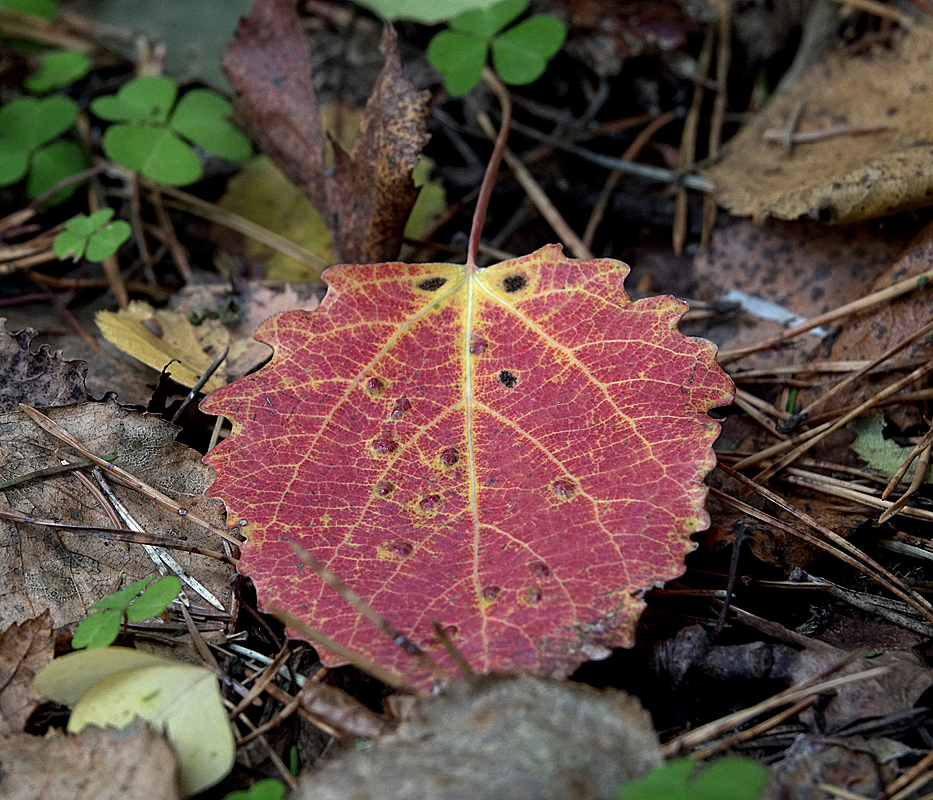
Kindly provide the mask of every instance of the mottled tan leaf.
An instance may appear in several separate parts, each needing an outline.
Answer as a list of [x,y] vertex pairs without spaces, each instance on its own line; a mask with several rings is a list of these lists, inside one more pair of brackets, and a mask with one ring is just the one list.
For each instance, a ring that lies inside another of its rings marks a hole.
[[0,633],[0,736],[21,732],[30,715],[42,701],[42,696],[32,687],[32,679],[37,672],[52,660],[54,647],[50,615],[46,611],[39,616],[8,627]]
[[[717,200],[734,215],[750,215],[759,220],[769,216],[785,219],[808,218],[840,223],[879,217],[933,205],[933,27],[916,27],[888,48],[879,44],[862,53],[839,51],[812,67],[797,83],[779,95],[730,142],[726,158],[703,173],[717,184]],[[818,135],[832,129],[883,128],[869,133],[849,132],[795,144],[788,153],[777,139],[800,103],[803,107],[795,131],[803,135]]]
[[[155,573],[153,562],[139,546],[31,524],[20,524],[0,520],[0,628],[31,618],[49,608],[55,628],[70,624],[87,617],[88,606],[118,587],[121,581],[133,581]],[[89,449],[100,456],[116,456],[116,464],[179,501],[192,511],[223,528],[224,517],[221,503],[202,497],[213,478],[212,470],[201,463],[199,453],[173,441],[178,429],[160,418],[124,409],[114,404],[87,404],[47,411],[49,417],[84,442]],[[30,481],[1,491],[0,502],[24,513],[90,526],[114,527],[88,488],[72,472]],[[80,457],[36,426],[24,413],[0,414],[0,482]],[[221,543],[201,528],[120,485],[111,484],[112,490],[146,532],[181,539],[184,544],[218,550]],[[175,551],[172,555],[229,610],[232,568],[213,559]],[[208,604],[191,592],[192,602],[202,608]]]
[[124,730],[89,728],[74,736],[41,737],[23,734],[0,739],[0,798],[12,800],[178,800],[175,757],[172,749],[164,738],[145,725],[136,724]]

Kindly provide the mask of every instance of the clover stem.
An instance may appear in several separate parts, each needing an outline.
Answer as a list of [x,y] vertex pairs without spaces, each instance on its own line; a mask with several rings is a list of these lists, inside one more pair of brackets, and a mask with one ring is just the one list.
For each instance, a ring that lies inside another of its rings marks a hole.
[[506,146],[512,122],[512,103],[509,91],[488,65],[483,71],[483,80],[490,86],[500,102],[502,117],[500,128],[482,183],[473,217],[469,240],[466,269],[470,274],[477,271],[477,257],[481,233],[491,195]]

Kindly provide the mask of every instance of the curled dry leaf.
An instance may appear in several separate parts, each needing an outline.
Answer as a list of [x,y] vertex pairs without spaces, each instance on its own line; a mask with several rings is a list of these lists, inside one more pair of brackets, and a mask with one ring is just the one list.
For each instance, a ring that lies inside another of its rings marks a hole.
[[54,648],[50,614],[46,611],[39,616],[8,627],[0,633],[0,736],[21,732],[31,714],[42,701],[42,697],[32,686],[32,677],[52,660]]
[[36,335],[36,331],[28,328],[17,334],[8,333],[4,325],[6,320],[0,316],[0,413],[18,410],[19,402],[35,406],[60,406],[90,400],[85,385],[88,368],[84,361],[64,361],[59,352],[52,352],[48,346],[42,346],[36,354],[30,351],[30,342]]
[[163,737],[144,724],[136,724],[125,730],[89,728],[74,736],[41,737],[25,734],[0,739],[0,760],[4,764],[0,774],[0,795],[6,800],[47,800],[51,798],[67,798],[71,800],[179,800],[174,751]]
[[487,675],[452,683],[442,695],[425,701],[399,730],[375,742],[368,751],[349,752],[320,771],[304,777],[296,795],[297,800],[452,800],[469,797],[473,800],[565,800],[570,797],[612,800],[619,786],[646,773],[662,764],[660,747],[649,717],[635,698],[615,690],[598,691],[580,684],[549,681],[524,675]]
[[424,684],[428,678],[397,646],[380,636],[295,556],[289,541],[299,542],[421,646],[445,658],[430,622],[436,616],[475,669],[524,669],[562,676],[607,647],[631,644],[645,588],[682,574],[691,534],[707,526],[702,480],[714,463],[711,444],[720,429],[706,411],[731,399],[731,383],[716,363],[712,344],[680,335],[675,326],[687,307],[670,296],[630,301],[622,285],[629,268],[619,261],[566,259],[557,245],[472,273],[454,264],[343,265],[325,273],[330,290],[318,311],[284,313],[265,322],[256,335],[276,350],[269,366],[211,394],[201,408],[233,418],[235,433],[207,456],[219,475],[210,492],[225,499],[233,519],[249,522],[240,569],[253,579],[262,605],[275,604],[345,645]]
[[349,153],[333,141],[334,169],[326,170],[328,140],[323,131],[308,60],[308,44],[295,6],[285,0],[265,0],[255,3],[251,15],[241,20],[237,38],[232,42],[223,59],[224,69],[237,95],[234,103],[265,151],[296,186],[312,200],[331,229],[338,254],[343,262],[377,262],[398,256],[404,228],[418,193],[411,176],[427,138],[428,92],[417,92],[409,80],[401,76],[401,60],[395,48],[395,32],[387,26],[380,48],[387,60],[367,103],[358,135]]
[[[87,607],[121,584],[154,574],[156,567],[140,546],[39,526],[1,520],[0,529],[0,627],[23,621],[49,608],[56,628],[87,617]],[[114,463],[186,505],[189,509],[223,528],[224,520],[221,503],[202,497],[213,476],[196,451],[173,441],[178,429],[161,419],[121,408],[114,404],[89,404],[48,410],[48,416],[85,443],[91,451],[101,456],[117,456]],[[89,526],[115,527],[86,486],[72,472],[37,479],[2,490],[2,503],[21,512]],[[0,482],[50,467],[60,466],[63,459],[76,462],[81,457],[37,427],[23,412],[0,415]],[[112,490],[147,533],[180,538],[184,544],[217,550],[220,544],[204,530],[126,488],[111,483]],[[174,558],[205,586],[229,609],[232,568],[210,558],[174,551]],[[194,605],[206,605],[194,595]]]
[[[929,86],[933,86],[933,26],[918,25],[887,49],[878,44],[867,53],[836,52],[811,68],[797,83],[779,95],[731,141],[726,158],[703,173],[717,184],[717,198],[732,214],[789,219],[807,218],[840,223],[880,217],[933,204],[933,147],[930,143],[933,115]],[[795,134],[813,139],[794,144],[789,153],[781,144],[781,136],[799,103],[803,104]]]

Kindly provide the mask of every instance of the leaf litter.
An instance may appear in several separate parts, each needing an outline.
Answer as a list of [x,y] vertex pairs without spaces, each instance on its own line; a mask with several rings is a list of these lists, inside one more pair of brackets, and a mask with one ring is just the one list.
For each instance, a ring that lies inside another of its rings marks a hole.
[[[861,587],[844,573],[848,567],[837,567],[841,574],[832,576],[833,581],[812,576],[801,579],[798,575],[795,580],[758,580],[763,573],[758,565],[745,559],[741,553],[741,537],[736,542],[738,573],[739,580],[735,581],[736,595],[741,605],[751,604],[767,609],[769,615],[778,616],[793,625],[803,622],[799,627],[815,636],[831,639],[840,635],[840,631],[847,631],[846,649],[855,650],[860,644],[876,644],[906,649],[919,645],[920,634],[907,631],[907,627],[919,624],[922,631],[924,613],[923,606],[917,602],[913,609],[902,604],[900,607],[886,602],[889,598],[877,595],[874,588]],[[856,532],[854,540],[859,545],[865,544],[864,535],[868,526],[862,526],[881,489],[872,489],[872,475],[847,447],[844,430],[837,439],[822,443],[796,464],[769,479],[777,494],[759,495],[760,486],[755,490],[754,501],[759,506],[744,516],[740,515],[729,523],[730,528],[739,530],[751,523],[759,524],[763,536],[768,535],[769,530],[774,540],[769,555],[781,566],[781,571],[777,576],[773,573],[764,573],[767,577],[789,577],[789,571],[801,551],[795,551],[774,537],[775,524],[782,531],[794,530],[794,526],[807,526],[815,523],[814,516],[822,522],[824,529],[835,536]],[[217,658],[222,658],[223,669],[238,685],[242,677],[245,687],[257,674],[261,676],[249,695],[250,700],[262,696],[276,699],[267,701],[262,709],[249,707],[249,702],[243,704],[248,709],[239,717],[240,730],[252,730],[250,726],[256,724],[254,721],[264,720],[259,729],[252,731],[242,741],[248,741],[244,758],[251,759],[251,764],[260,773],[269,774],[267,769],[274,769],[285,783],[293,783],[286,765],[279,756],[285,751],[282,744],[272,742],[268,737],[270,728],[277,728],[286,747],[294,741],[297,731],[308,729],[292,724],[300,717],[302,726],[313,721],[327,729],[329,714],[335,718],[341,713],[340,703],[332,703],[330,698],[311,704],[299,695],[290,693],[295,691],[292,684],[283,682],[287,679],[270,680],[271,673],[288,660],[288,681],[297,681],[304,677],[306,686],[324,674],[322,670],[314,675],[314,670],[321,670],[315,662],[307,669],[308,662],[300,668],[292,669],[299,655],[311,652],[293,644],[299,652],[292,654],[289,647],[281,647],[276,638],[277,630],[245,622],[251,633],[262,643],[254,646],[263,652],[279,652],[279,656],[273,660],[266,673],[263,673],[263,654],[229,641],[224,643],[223,632],[214,637],[211,631],[202,636],[197,629],[205,624],[199,616],[185,637],[200,648],[200,657],[208,663],[216,664],[215,656],[205,647],[205,639],[210,638],[214,647],[222,648],[213,652],[225,654]],[[794,423],[800,427],[789,435],[778,429],[792,417],[794,400],[798,399],[803,390],[814,389],[821,383],[838,383],[837,374],[857,375],[852,364],[866,360],[858,358],[858,351],[849,360],[827,359],[826,352],[832,344],[831,338],[820,342],[807,336],[815,347],[812,348],[812,361],[803,365],[798,375],[793,372],[800,366],[808,348],[805,344],[799,355],[781,354],[780,363],[763,365],[761,369],[748,369],[750,361],[739,361],[743,351],[739,349],[744,343],[729,343],[730,351],[724,354],[722,363],[732,364],[738,362],[744,373],[741,410],[729,413],[729,425],[739,418],[757,430],[753,436],[747,430],[743,436],[732,437],[720,445],[720,458],[726,463],[742,463],[754,467],[756,464],[767,467],[768,454],[776,441],[782,446],[786,442],[782,435],[790,439],[810,434],[811,425],[805,420]],[[694,556],[700,569],[686,573],[682,581],[673,581],[663,590],[653,590],[648,597],[652,614],[643,621],[642,632],[662,636],[665,628],[682,628],[685,614],[691,621],[699,618],[709,628],[721,629],[726,637],[739,637],[743,641],[755,635],[739,629],[723,612],[717,625],[718,607],[706,608],[703,597],[721,598],[724,595],[720,589],[709,590],[710,579],[714,586],[725,585],[722,564],[713,567],[714,577],[702,577],[709,574],[703,572],[708,553],[702,551]],[[753,746],[757,755],[765,755],[772,760],[776,754],[783,753],[790,738],[800,731],[801,717],[795,715],[799,710],[795,705],[788,712],[780,711],[745,731],[728,733],[729,719],[723,720],[713,732],[705,731],[703,726],[697,729],[702,735],[691,740],[703,748],[695,753],[698,758],[708,758],[709,753],[738,745],[738,747]],[[838,786],[856,787],[855,783],[862,773],[859,772],[863,767],[847,762],[839,768],[839,758],[847,758],[846,754],[859,753],[853,737],[843,730],[846,745],[827,750],[825,747],[813,746],[812,737],[808,740],[809,733],[797,739],[802,744],[792,754],[801,757],[795,763],[805,768],[782,780],[783,785],[799,790],[829,781]],[[529,167],[538,173],[538,179],[544,188],[543,202],[539,196],[538,207],[548,214],[548,193],[560,205],[572,225],[575,223],[572,211],[568,210],[567,205],[577,209],[589,205],[590,193],[599,190],[599,186],[591,182],[592,174],[571,167],[563,155],[555,158],[543,157],[541,152],[524,151],[523,158],[527,155]],[[657,36],[649,48],[646,44],[651,35],[651,25],[664,21],[661,61],[668,62],[668,75],[675,81],[686,80],[684,85],[688,95],[697,82],[692,72],[689,79],[684,79],[670,54],[689,55],[690,64],[696,53],[689,41],[698,39],[693,34],[716,19],[716,10],[707,10],[709,14],[687,20],[678,17],[677,12],[670,16],[659,16],[656,21],[652,16],[654,10],[639,21],[638,36],[646,36],[645,42],[635,42],[643,56],[658,46]],[[616,202],[619,198],[612,199],[613,225],[603,225],[601,241],[598,237],[593,251],[614,255],[621,252],[631,252],[631,232],[644,223],[646,217],[637,217],[638,222],[629,219],[624,210],[616,225],[619,209],[665,209],[665,195],[643,185],[635,187],[625,179],[612,190],[621,196],[622,203]],[[888,753],[883,757],[900,759],[896,770],[888,767],[863,773],[874,783],[857,785],[873,786],[875,795],[883,792],[895,797],[912,779],[923,780],[924,761],[905,771],[911,760],[923,756],[925,749],[911,749],[907,745],[899,744],[894,739],[888,739],[887,750],[881,737],[870,734],[875,751]],[[547,234],[542,238],[533,214],[523,213],[524,196],[510,191],[505,180],[500,188],[499,206],[512,206],[503,212],[503,217],[508,217],[516,206],[518,210],[502,228],[501,238],[490,238],[495,247],[511,248],[513,252],[529,252],[550,236]],[[593,98],[587,95],[587,102],[593,101],[593,116],[587,111],[584,115],[582,107],[561,121],[559,135],[567,139],[560,143],[566,145],[566,141],[583,140],[585,143],[593,138],[593,130],[601,131],[600,136],[610,128],[617,133],[597,145],[603,150],[603,144],[610,150],[618,144],[611,137],[624,130],[631,120],[616,120],[605,113],[610,106],[618,111],[615,103],[601,106],[598,91]],[[811,275],[800,274],[803,289],[783,289],[780,281],[762,281],[757,288],[762,300],[783,307],[790,313],[808,317],[812,312],[806,309],[806,299],[799,292],[812,292],[814,288],[834,289],[832,280],[827,279],[826,273],[816,276],[816,282],[807,282]],[[632,54],[625,50],[624,36],[607,39],[604,36],[601,45],[604,49],[595,55],[589,54],[586,57],[580,55],[579,48],[582,43],[571,36],[569,54],[574,46],[578,49],[570,61],[577,64],[597,64],[601,76],[614,86],[620,74],[620,66]],[[906,527],[903,522],[911,518],[903,516],[910,514],[913,520],[927,519],[921,515],[930,513],[925,510],[922,492],[909,498],[908,506],[881,527],[872,529],[872,533],[890,535],[891,541],[878,537],[878,544],[904,544],[905,537],[913,536],[912,545],[918,552],[922,549],[922,540],[915,535],[916,528]],[[452,109],[456,117],[462,113],[466,127],[459,127],[459,119],[453,127],[446,121],[431,123],[436,142],[438,138],[444,138],[448,147],[451,139],[458,137],[458,154],[468,161],[471,160],[464,154],[472,147],[470,126],[475,125],[476,110],[467,105],[443,105],[439,106],[443,115]],[[240,277],[246,275],[249,281],[262,274],[263,268],[257,261],[246,265],[237,262],[235,248],[230,251],[234,257],[224,251],[227,247],[221,240],[214,267],[233,283],[233,289],[220,288],[220,296],[229,291],[235,295],[243,286]],[[852,31],[851,20],[864,24],[867,18],[867,26],[872,34],[854,46],[861,46],[870,40],[877,46],[878,41],[884,44],[870,53],[870,57],[862,60],[885,64],[885,45],[894,49],[899,46],[900,30],[878,26],[877,32],[871,17],[860,12],[846,12],[849,22],[840,23],[843,28],[850,24],[849,33]],[[168,284],[172,282],[175,273],[170,258],[162,258],[162,245],[174,235],[162,220],[158,229],[144,228],[145,234],[154,233],[160,249],[155,253],[155,262],[145,262],[144,271],[156,264],[161,269],[164,265],[169,267],[168,273],[156,273],[154,281],[148,288],[157,296],[165,297]],[[915,708],[889,714],[884,719],[872,724],[871,721],[860,723],[865,731],[891,730],[890,726],[901,726],[894,735],[903,739],[910,735],[910,726],[923,727],[923,712]],[[870,342],[873,335],[877,335],[877,347],[880,353],[892,344],[886,331],[880,332],[885,325],[873,325],[873,313],[883,312],[886,304],[890,302],[890,296],[860,314],[856,323],[869,326],[863,330],[865,342]],[[805,105],[797,121],[797,129],[786,124],[781,135],[789,135],[792,155],[807,151],[820,142],[792,141],[799,133],[812,134],[813,115],[819,115]],[[681,163],[667,138],[667,133],[658,134],[658,129],[644,129],[650,133],[640,147],[644,148],[645,142],[654,136],[653,149],[642,149],[636,159],[649,161],[657,155],[671,163]],[[662,707],[670,695],[676,692],[663,692],[662,697],[655,697],[650,690],[646,690],[657,725],[676,730],[687,724],[694,724],[699,717],[687,715],[666,719]],[[888,414],[903,421],[907,410],[914,414],[917,421],[918,400],[923,400],[923,384],[911,387],[913,390],[900,398],[895,406],[888,406]],[[472,189],[470,185],[462,179],[470,171],[450,162],[438,161],[440,174],[443,176],[448,187]],[[733,44],[748,48],[753,59],[752,48],[746,35],[750,16],[754,16],[759,11],[734,8],[733,22],[740,36]],[[149,200],[155,200],[160,187],[147,186],[147,192],[155,192],[155,195],[134,199],[131,192],[128,200],[123,188],[118,189],[119,196],[133,207],[133,213],[147,217]],[[343,14],[343,8],[335,6],[329,9],[326,25],[335,31],[346,32],[358,23],[349,21],[350,17]],[[86,359],[91,366],[94,393],[102,394],[114,387],[101,379],[97,363],[106,365],[107,362],[95,362],[93,354]],[[552,82],[551,78],[563,72],[544,76],[548,90],[554,89],[554,95],[546,98],[548,103],[567,103],[568,107],[573,105],[560,92],[560,81]],[[843,135],[854,140],[856,137],[878,136],[886,131],[856,131],[859,125],[847,127],[844,121],[841,129],[834,131],[834,135]],[[314,740],[318,745],[305,749],[299,744],[299,756],[302,764],[312,763],[323,746],[320,734]],[[836,326],[849,324],[846,314],[851,314],[850,310],[837,315],[830,314],[821,324],[832,335],[836,333]],[[204,313],[216,312],[218,319],[224,318],[224,301],[211,307],[209,299],[202,296],[204,303],[195,311],[199,319]],[[710,700],[720,701],[708,716],[716,716],[722,713],[722,697],[729,696],[732,699],[732,690],[736,683],[726,683],[727,691],[714,692]],[[623,668],[617,672],[614,680],[619,681],[620,675],[629,680],[629,687],[637,690],[645,686],[635,676],[641,673]],[[500,382],[503,390],[514,391],[522,389],[522,376],[506,368],[498,371],[511,373],[511,377],[520,379],[509,389],[507,384],[513,381],[507,376]],[[762,341],[766,349],[785,342],[795,341],[781,330],[782,337],[763,335]],[[434,248],[455,245],[455,238],[449,240],[444,235],[433,241],[429,239],[418,244],[423,249],[426,246]],[[157,68],[158,58],[143,52],[139,63],[140,70]],[[726,86],[725,77],[727,70],[718,73],[711,72],[705,85],[712,87],[715,82],[718,87]],[[198,268],[192,273],[189,266],[186,272],[180,263],[177,270],[183,281],[200,280],[201,274]],[[771,510],[770,505],[779,500],[787,506],[780,512],[780,519],[762,514],[763,509]],[[711,303],[705,307],[701,304],[696,316],[713,316],[723,310]],[[789,263],[774,272],[794,272],[794,278],[801,265],[799,259],[790,258]],[[850,278],[855,272],[847,273],[847,277],[836,282],[845,284],[842,288],[855,295],[864,295],[864,290],[855,291]],[[728,68],[730,58],[736,56],[720,43],[718,60]],[[914,335],[920,328],[906,324],[906,316],[895,317],[888,327],[894,327],[896,322],[905,319],[904,336]],[[901,308],[909,310],[910,304],[923,300],[927,295],[922,290],[911,294]],[[367,246],[385,234],[379,231],[380,225],[369,225]],[[68,278],[67,288],[73,285],[77,289],[79,282],[86,287],[81,272]],[[917,430],[917,424],[912,429],[901,429],[908,445],[918,441],[916,436],[909,438]],[[885,385],[888,374],[886,366],[873,379],[878,384],[875,388]],[[536,96],[534,86],[527,92],[520,92],[520,103],[527,103]],[[338,684],[346,673],[334,669],[326,678]],[[759,27],[772,31],[767,13],[759,14]],[[110,178],[102,183],[98,179],[93,179],[101,197],[106,193]],[[725,106],[725,94],[713,89],[720,112]],[[850,263],[858,248],[852,250],[852,255],[839,255],[839,260],[852,270]],[[772,265],[766,255],[758,261],[760,269],[766,272]],[[705,269],[716,266],[717,259],[708,260],[704,270],[698,272],[699,282],[702,284]],[[266,346],[257,344],[256,365],[266,357],[263,353]],[[252,760],[257,753],[266,758],[268,756],[272,767]],[[178,194],[172,195],[167,189],[163,192],[172,203],[182,203]],[[835,772],[825,774],[818,771],[834,762],[838,766]],[[305,18],[310,28],[320,25],[320,19],[313,16]],[[134,632],[139,646],[142,646],[145,635],[138,628]],[[207,213],[204,208],[215,208],[203,200],[195,213]],[[729,107],[733,111],[740,107],[735,105],[732,88],[728,99]],[[708,233],[711,204],[704,204],[707,217],[705,227]],[[193,434],[191,421],[185,421],[185,437]],[[666,109],[669,102],[663,93],[659,97],[660,107]],[[615,653],[604,666],[607,671],[620,655]],[[721,511],[716,505],[711,506],[711,512],[717,519],[721,518]],[[41,241],[47,241],[47,234],[41,234],[33,239],[38,247]],[[387,716],[380,719],[386,727],[394,724],[387,711]],[[824,300],[824,306],[838,307],[839,300]],[[191,226],[178,229],[180,237],[192,232]],[[591,32],[586,43],[590,47],[598,43]],[[291,52],[300,59],[302,53],[307,56],[307,50],[296,49]],[[754,62],[745,70],[749,76],[758,68]],[[922,581],[906,589],[923,591]],[[188,201],[182,207],[189,212],[197,207]],[[43,285],[56,286],[56,293],[64,290],[65,283]],[[707,746],[702,737],[720,737]],[[306,64],[299,64],[301,77],[307,75]],[[604,787],[608,797],[615,794],[615,787]],[[520,230],[520,235],[506,235],[510,225],[513,231]],[[589,655],[604,655],[606,651],[590,650]],[[788,602],[775,602],[777,590],[782,593],[777,595],[778,599],[791,598]],[[676,269],[676,263],[665,261],[665,267]],[[662,286],[668,277],[658,270]],[[0,242],[4,252],[13,252],[13,249]],[[727,486],[723,491],[736,493],[735,486]],[[361,20],[361,28],[368,24],[374,29],[370,20]],[[737,508],[730,497],[730,503],[725,504],[731,510]],[[730,289],[728,280],[722,281],[725,292]],[[430,766],[445,766],[442,758]],[[801,598],[815,598],[806,611],[807,601]],[[717,114],[716,108],[713,113],[713,128],[715,129]],[[171,251],[175,259],[181,248],[177,247]],[[559,738],[565,735],[560,727],[555,735]],[[148,396],[146,388],[141,394],[144,403]],[[324,716],[322,719],[310,711],[313,708]],[[740,620],[744,612],[736,609],[735,614]],[[922,223],[922,216],[907,224]],[[0,229],[6,230],[9,222],[0,223]],[[136,292],[141,290],[141,284],[137,283],[132,291]],[[819,238],[819,229],[814,229],[811,235]],[[381,695],[371,701],[378,707]],[[517,143],[512,143],[516,153],[521,152]],[[627,92],[626,96],[635,98],[637,92]],[[730,368],[736,375],[742,374],[732,365]],[[788,114],[786,122],[793,120],[794,113]],[[540,105],[534,106],[536,114],[542,111]],[[595,119],[597,127],[586,129]],[[890,280],[897,281],[896,271],[893,272]],[[874,278],[876,275],[864,275],[866,281]],[[532,120],[533,127],[540,127],[540,122]],[[834,213],[823,208],[825,217]],[[665,748],[665,755],[673,752],[669,746]],[[131,243],[127,249],[138,246],[139,242]],[[61,306],[59,306],[62,320],[66,319]],[[816,132],[821,137],[827,133],[817,129]],[[189,245],[187,238],[183,239],[183,248]],[[406,28],[403,39],[412,33]],[[301,110],[297,118],[300,118],[308,109]],[[497,218],[496,225],[500,226],[504,220]],[[896,691],[898,678],[892,678]],[[727,601],[733,584],[725,594]],[[754,714],[746,717],[746,722],[753,719]],[[377,731],[381,728],[377,725],[369,731]],[[715,138],[718,134],[713,130],[710,137]],[[868,572],[869,578],[880,579]],[[775,736],[769,736],[768,731],[775,731]],[[752,341],[755,338],[753,333],[747,339]],[[760,547],[755,554],[764,554]],[[758,711],[760,720],[765,711]],[[733,82],[732,74],[729,75],[730,86]],[[234,702],[240,699],[240,694],[233,698]],[[323,13],[319,7],[313,13]],[[533,166],[545,164],[545,169]],[[443,639],[443,627],[438,637]],[[320,139],[319,131],[312,134]],[[8,310],[12,314],[16,311],[15,307]],[[860,344],[853,345],[856,349],[864,346]],[[298,37],[289,40],[293,45]],[[628,113],[628,105],[621,113]],[[381,255],[381,259],[395,256]],[[282,686],[288,686],[290,691],[285,691]],[[722,71],[722,65],[713,68]],[[744,108],[745,99],[739,100]],[[836,690],[827,688],[823,693]],[[306,120],[296,127],[302,128]],[[388,703],[387,706],[397,706],[395,703]],[[613,68],[613,58],[618,62]],[[681,152],[686,152],[683,142]],[[457,205],[451,207],[452,215]],[[694,227],[699,236],[699,226]],[[121,254],[121,261],[128,253]],[[573,4],[578,12],[579,4]],[[103,390],[95,388],[103,384]],[[292,108],[298,108],[301,104],[293,105]],[[871,123],[860,127],[869,128]],[[896,258],[892,257],[889,263],[893,263]],[[585,147],[576,150],[585,152]],[[819,300],[811,295],[810,300]],[[677,702],[673,695],[670,701]],[[501,260],[504,256],[493,256]],[[776,522],[765,522],[768,518]],[[177,225],[179,220],[176,218],[173,221]],[[627,654],[634,658],[636,653]],[[737,673],[732,676],[738,681]],[[377,163],[382,156],[376,156]],[[762,41],[767,37],[757,37]],[[424,85],[423,81],[418,81],[419,85]],[[544,111],[551,113],[550,107]],[[565,194],[568,186],[570,194]],[[827,494],[831,490],[837,494]],[[904,78],[902,73],[897,80]],[[855,379],[862,382],[861,376]],[[877,727],[864,727],[876,724]],[[326,153],[327,143],[323,145]],[[48,280],[50,275],[41,279]],[[669,52],[663,48],[672,48]],[[642,108],[636,104],[636,110]],[[260,128],[264,122],[258,122]],[[918,304],[918,313],[922,313]],[[777,326],[771,329],[777,332]],[[893,587],[893,583],[884,584]],[[789,725],[789,729],[780,726]],[[871,35],[878,35],[872,40]],[[538,103],[543,98],[537,97]],[[829,411],[838,415],[835,410]]]

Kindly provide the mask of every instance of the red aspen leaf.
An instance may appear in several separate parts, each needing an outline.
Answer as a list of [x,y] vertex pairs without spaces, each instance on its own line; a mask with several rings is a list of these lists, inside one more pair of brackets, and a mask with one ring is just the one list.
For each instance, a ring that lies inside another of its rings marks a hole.
[[201,405],[206,412],[231,417],[234,433],[206,457],[218,473],[210,493],[224,499],[234,518],[248,522],[240,569],[254,580],[261,604],[282,607],[341,643],[422,683],[426,680],[407,656],[375,631],[293,554],[292,539],[309,550],[416,642],[447,664],[430,624],[436,617],[475,669],[527,670],[563,676],[601,647],[631,645],[644,589],[682,574],[691,534],[708,526],[703,479],[715,462],[711,447],[720,427],[706,412],[731,400],[732,383],[716,363],[713,344],[681,335],[676,326],[687,305],[669,296],[630,301],[622,286],[628,265],[608,259],[574,260],[549,245],[533,254],[471,273],[462,265],[393,263],[339,266],[325,272],[330,291],[317,312],[285,312],[266,321],[256,335],[276,351],[266,368],[212,393]]

